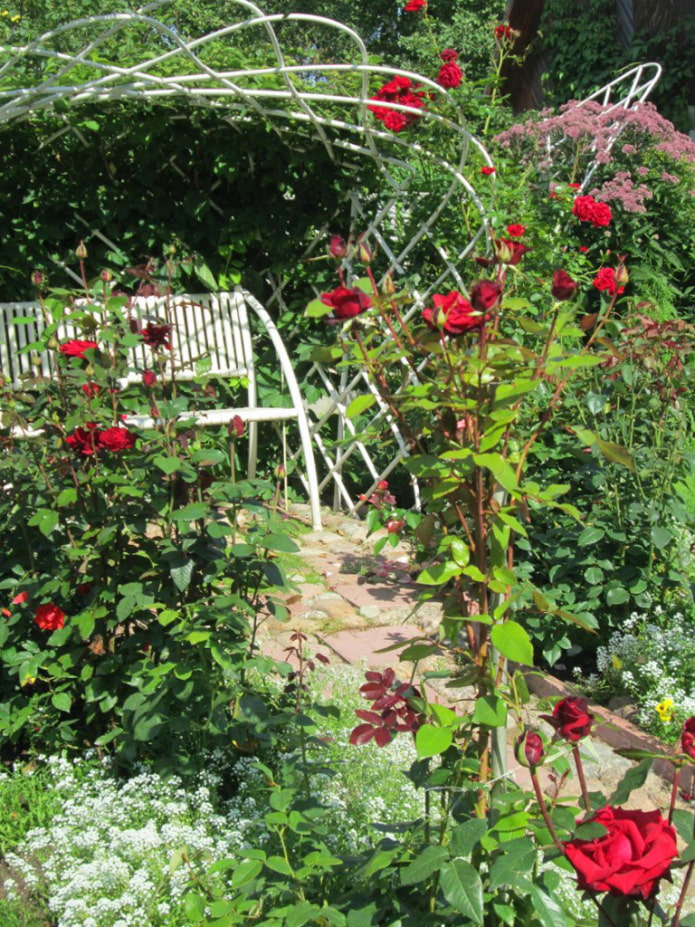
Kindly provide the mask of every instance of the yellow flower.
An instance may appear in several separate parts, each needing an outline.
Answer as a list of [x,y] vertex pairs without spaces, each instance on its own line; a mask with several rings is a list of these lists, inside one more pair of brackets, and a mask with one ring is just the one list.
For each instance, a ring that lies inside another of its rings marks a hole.
[[612,656],[612,668],[616,670],[622,669],[623,663],[621,659],[614,653]]
[[21,683],[22,686],[29,686],[35,684],[36,680],[36,677],[30,676],[26,676]]
[[9,11],[7,10],[3,10],[0,14],[0,16],[4,17],[9,15]]
[[21,19],[21,17],[18,13],[10,18],[10,22],[15,23],[19,22]]
[[670,722],[673,718],[673,711],[672,711],[674,704],[673,700],[669,698],[665,698],[664,700],[655,706],[655,711],[659,714],[660,718],[663,722]]

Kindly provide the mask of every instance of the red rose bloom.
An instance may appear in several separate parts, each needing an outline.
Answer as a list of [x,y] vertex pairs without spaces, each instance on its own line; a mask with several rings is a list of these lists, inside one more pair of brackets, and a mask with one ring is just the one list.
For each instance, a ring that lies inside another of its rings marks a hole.
[[[398,75],[390,81],[383,85],[371,99],[378,103],[394,103],[414,109],[420,109],[424,107],[424,92],[416,89],[416,87],[409,78],[403,75]],[[398,132],[419,119],[419,113],[396,110],[392,110],[385,106],[371,104],[367,107],[374,115],[378,119],[384,123],[385,127],[394,132]]]
[[675,829],[661,816],[659,810],[647,811],[622,809],[608,806],[600,810],[589,819],[591,823],[598,823],[607,829],[605,834],[592,840],[575,839],[564,843],[565,854],[576,871],[579,889],[597,892],[608,892],[612,895],[647,900],[655,894],[660,879],[668,875],[671,863],[678,854]]
[[559,269],[554,272],[553,279],[553,283],[551,291],[553,298],[559,301],[563,301],[571,299],[574,295],[578,287],[578,283],[572,279],[566,271]]
[[559,701],[554,707],[552,716],[543,715],[539,716],[552,725],[557,733],[565,740],[575,743],[590,733],[594,715],[589,712],[586,699],[578,696],[570,696]]
[[329,242],[329,252],[331,256],[337,260],[340,260],[346,256],[348,251],[346,242],[340,235],[331,235]]
[[96,341],[75,339],[62,344],[58,349],[60,353],[66,356],[84,359],[85,351],[89,349],[96,349],[97,345]]
[[153,387],[157,381],[157,377],[153,370],[145,370],[142,374],[142,382],[145,387]]
[[496,172],[496,168],[492,166],[486,165],[480,168],[480,173],[486,176],[491,176]]
[[85,396],[90,400],[96,397],[100,391],[100,388],[98,384],[91,382],[83,383],[81,388]]
[[84,456],[90,456],[96,453],[98,437],[97,423],[90,422],[84,427],[77,427],[74,432],[66,437],[66,442],[72,450]]
[[445,48],[439,55],[440,59],[446,63],[453,62],[457,60],[459,55],[455,49],[451,48]]
[[26,602],[29,598],[29,594],[26,590],[21,592],[14,596],[12,600],[12,604],[22,604]]
[[426,308],[422,314],[424,320],[429,327],[437,330],[442,329],[447,335],[457,336],[482,326],[486,318],[479,312],[457,291],[451,291],[448,295],[434,294],[432,298],[435,308]]
[[601,268],[594,279],[593,284],[599,291],[604,292],[610,296],[623,293],[625,288],[624,286],[619,286],[616,277],[614,268]]
[[513,239],[520,238],[524,235],[526,229],[523,225],[519,224],[510,224],[506,229],[508,235]]
[[44,630],[54,631],[63,628],[65,623],[65,614],[59,607],[52,603],[38,606],[36,610],[34,620],[38,627]]
[[406,12],[417,12],[421,10],[426,9],[427,5],[427,0],[408,0],[408,3],[402,8]]
[[500,263],[514,266],[518,264],[524,254],[532,249],[512,239],[500,239],[498,242],[497,253],[497,257]]
[[321,295],[321,301],[332,308],[335,319],[344,320],[355,317],[372,307],[372,302],[369,296],[358,288],[352,288],[338,287],[331,292]]
[[495,38],[499,41],[511,41],[516,37],[516,32],[509,25],[501,24],[495,27],[494,32]]
[[158,325],[153,323],[148,323],[142,330],[142,336],[145,343],[154,349],[159,348],[170,349],[171,345],[170,340],[171,326],[167,324]]
[[493,307],[498,301],[503,291],[503,286],[499,283],[483,280],[474,285],[471,290],[470,298],[470,302],[475,310],[484,312]]
[[135,446],[137,436],[124,427],[116,426],[104,430],[97,433],[97,446],[99,450],[103,449],[108,451],[115,452],[130,449]]
[[695,762],[695,715],[685,721],[681,737],[681,748],[682,752],[689,756]]
[[606,204],[595,201],[593,197],[588,195],[575,197],[572,213],[575,216],[581,221],[590,223],[595,227],[605,227],[610,224],[612,217],[612,213],[610,207]]
[[463,73],[459,65],[454,62],[444,63],[440,69],[436,80],[439,85],[447,89],[452,89],[460,86],[463,78]]

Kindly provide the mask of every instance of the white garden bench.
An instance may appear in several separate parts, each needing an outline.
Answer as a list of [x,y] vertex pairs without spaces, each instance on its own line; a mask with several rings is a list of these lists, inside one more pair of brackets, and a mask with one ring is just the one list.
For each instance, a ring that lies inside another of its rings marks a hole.
[[[248,477],[255,477],[258,458],[258,423],[296,420],[304,466],[300,474],[309,498],[312,524],[317,530],[321,525],[318,483],[310,428],[301,393],[287,349],[270,315],[252,295],[238,287],[232,292],[164,297],[137,297],[128,311],[139,323],[171,324],[171,353],[164,370],[165,377],[174,368],[178,380],[207,377],[241,380],[247,387],[247,406],[187,412],[179,416],[187,421],[193,419],[199,427],[226,426],[238,415],[248,429]],[[45,325],[40,303],[0,303],[0,374],[13,389],[26,388],[28,382],[38,377],[49,378],[55,374],[52,352],[36,353],[25,348],[39,339]],[[259,406],[249,309],[271,340],[284,382],[291,399],[291,406]],[[151,350],[144,342],[131,349],[129,376],[119,383],[122,388],[141,382],[142,371],[153,367]],[[155,427],[157,423],[149,412],[128,416],[124,421],[129,427],[141,429]],[[58,341],[85,336],[67,316],[58,331]],[[15,438],[36,438],[43,432],[21,423],[12,425],[11,432]]]

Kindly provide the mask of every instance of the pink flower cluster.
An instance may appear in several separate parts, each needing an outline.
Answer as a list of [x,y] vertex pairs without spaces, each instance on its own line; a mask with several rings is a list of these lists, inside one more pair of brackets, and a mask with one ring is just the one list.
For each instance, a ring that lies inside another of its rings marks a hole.
[[[375,102],[367,107],[382,122],[386,128],[396,133],[401,131],[416,121],[420,115],[416,110],[424,108],[424,102],[425,92],[418,89],[409,78],[403,75],[398,75],[390,81],[383,85],[371,99]],[[411,108],[410,112],[392,109],[388,106],[378,104],[394,104]]]

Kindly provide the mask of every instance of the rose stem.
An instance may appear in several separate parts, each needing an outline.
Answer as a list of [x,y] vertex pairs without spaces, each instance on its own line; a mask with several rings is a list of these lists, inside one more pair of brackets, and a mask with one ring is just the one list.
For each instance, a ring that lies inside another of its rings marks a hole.
[[675,771],[672,787],[668,819],[668,823],[672,824],[673,815],[674,813],[678,790],[681,769],[678,766]]
[[548,813],[545,801],[540,786],[536,770],[532,768],[530,772],[535,795],[538,804],[546,825],[557,848],[564,854],[564,848],[558,837]]
[[[686,895],[695,864],[695,860],[691,860],[688,865],[680,893],[674,909],[675,915],[671,927],[679,927],[681,911]],[[693,831],[693,835],[695,838],[695,823],[694,821]]]
[[586,813],[591,812],[591,803],[589,797],[578,745],[573,745],[573,755],[578,776]]

